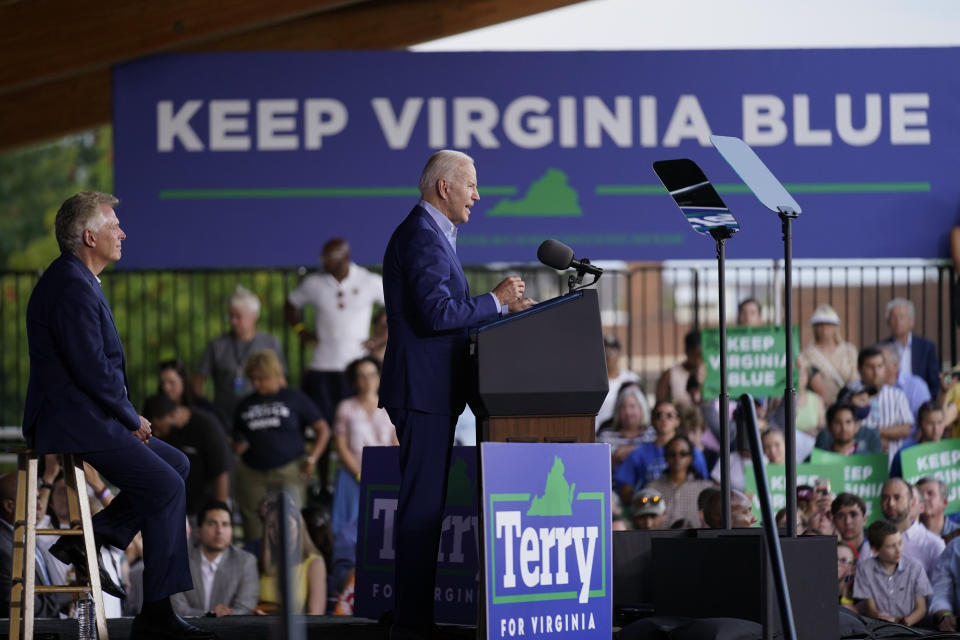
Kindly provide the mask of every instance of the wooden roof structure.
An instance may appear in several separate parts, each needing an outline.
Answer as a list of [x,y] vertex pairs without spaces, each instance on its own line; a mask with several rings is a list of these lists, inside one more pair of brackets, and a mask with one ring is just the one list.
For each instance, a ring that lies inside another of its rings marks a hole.
[[0,43],[0,151],[37,143],[108,123],[111,118],[111,66],[158,53],[217,51],[360,49],[395,49],[484,27],[582,1],[579,0],[270,0],[31,0],[0,0],[0,22],[4,31]]

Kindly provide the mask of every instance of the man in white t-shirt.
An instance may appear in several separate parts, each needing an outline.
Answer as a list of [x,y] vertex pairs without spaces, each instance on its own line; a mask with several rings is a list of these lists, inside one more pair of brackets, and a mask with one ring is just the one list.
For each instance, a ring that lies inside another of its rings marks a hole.
[[[287,320],[304,343],[314,343],[313,356],[302,379],[302,389],[317,405],[328,424],[334,424],[337,406],[342,399],[352,394],[344,372],[348,364],[368,354],[372,313],[375,304],[384,305],[382,280],[380,276],[351,262],[349,244],[343,238],[333,238],[324,245],[321,254],[323,273],[308,274],[288,296],[285,308]],[[306,305],[313,306],[315,313],[315,330],[311,331],[305,327],[300,311]],[[320,469],[321,482],[326,478],[324,463]]]

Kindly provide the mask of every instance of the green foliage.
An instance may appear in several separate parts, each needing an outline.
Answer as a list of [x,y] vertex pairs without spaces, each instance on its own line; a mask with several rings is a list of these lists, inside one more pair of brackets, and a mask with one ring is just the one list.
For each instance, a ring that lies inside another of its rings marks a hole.
[[53,221],[60,204],[76,192],[86,190],[111,191],[113,183],[111,128],[105,126],[93,131],[64,138],[56,142],[23,149],[0,155],[0,265],[13,269],[42,269],[59,254],[53,234]]

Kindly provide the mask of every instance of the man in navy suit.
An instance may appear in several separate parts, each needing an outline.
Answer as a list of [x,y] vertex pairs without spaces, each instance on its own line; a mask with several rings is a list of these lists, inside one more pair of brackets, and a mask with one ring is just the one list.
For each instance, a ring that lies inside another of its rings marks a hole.
[[936,398],[940,391],[940,363],[936,346],[932,341],[912,333],[915,321],[915,309],[912,302],[904,298],[895,298],[888,303],[886,309],[886,319],[893,335],[882,342],[894,344],[901,355],[900,368],[902,374],[919,376],[926,382],[932,397]]
[[[185,479],[190,465],[182,452],[151,436],[150,422],[137,413],[127,395],[124,352],[98,276],[107,265],[121,258],[121,243],[125,238],[114,209],[119,200],[108,194],[84,191],[64,201],[55,218],[55,234],[62,253],[41,276],[27,306],[27,327],[31,365],[23,425],[26,442],[39,453],[76,453],[121,490],[115,499],[92,519],[97,542],[125,549],[138,531],[142,531],[144,554],[143,608],[132,623],[131,640],[174,639],[212,639],[218,636],[190,625],[174,614],[168,596],[192,588],[185,533]],[[81,567],[86,557],[78,537],[62,536],[49,551],[61,561]]]
[[383,278],[388,335],[380,388],[380,405],[386,408],[397,432],[400,445],[401,482],[396,525],[396,597],[391,638],[425,638],[432,628],[436,564],[455,423],[463,410],[471,388],[468,355],[468,328],[497,319],[501,315],[529,308],[534,302],[523,297],[524,283],[519,277],[507,277],[491,292],[472,297],[456,251],[457,227],[468,221],[472,207],[479,199],[474,162],[467,154],[448,150],[436,152],[428,161],[420,177],[421,201],[394,231],[383,259]]

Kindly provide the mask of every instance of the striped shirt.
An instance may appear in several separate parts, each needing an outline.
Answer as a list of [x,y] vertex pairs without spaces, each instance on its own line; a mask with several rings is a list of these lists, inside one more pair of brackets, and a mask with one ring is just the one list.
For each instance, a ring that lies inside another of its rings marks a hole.
[[[900,389],[887,385],[883,385],[877,394],[871,398],[869,415],[860,422],[863,427],[881,431],[887,428],[903,424],[913,424],[913,419],[907,397]],[[900,446],[901,440],[890,441],[888,451],[891,457]],[[850,384],[848,388],[854,391],[859,391],[864,387],[859,379]]]

